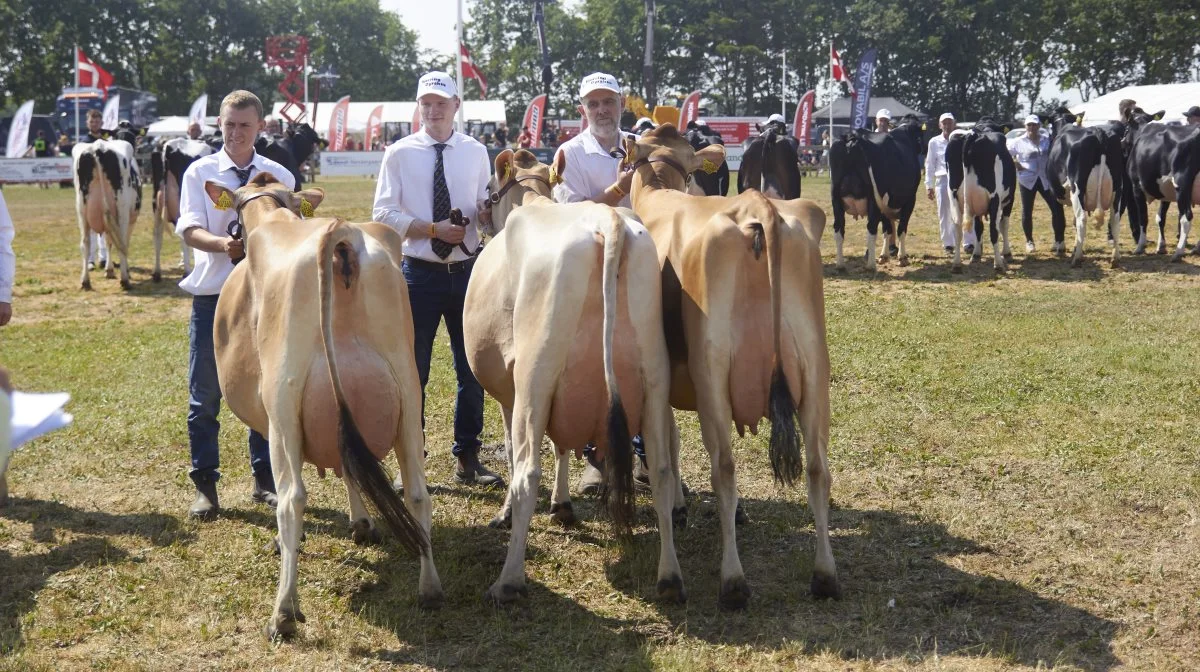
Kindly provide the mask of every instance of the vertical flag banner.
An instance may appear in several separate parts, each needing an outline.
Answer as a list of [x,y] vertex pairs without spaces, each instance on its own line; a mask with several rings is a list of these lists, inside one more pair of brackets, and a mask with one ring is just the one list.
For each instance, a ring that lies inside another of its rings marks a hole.
[[416,133],[421,129],[422,125],[420,114],[420,106],[419,100],[414,110],[410,128],[410,133]]
[[194,101],[189,113],[189,123],[198,123],[203,127],[205,120],[207,108],[208,94],[203,94]]
[[850,79],[843,65],[841,58],[831,42],[831,59],[830,63],[831,73],[831,78],[836,82],[850,83]]
[[103,110],[102,119],[102,128],[108,130],[113,130],[117,128],[119,121],[120,94],[118,93],[110,96],[106,102]]
[[481,90],[483,99],[486,99],[488,86],[487,81],[481,71],[474,63],[465,44],[460,42],[460,50],[462,66],[462,73],[463,77],[477,80]]
[[337,101],[331,116],[327,138],[329,142],[329,150],[335,152],[344,151],[347,137],[348,106],[350,101],[350,96],[346,95]]
[[82,49],[77,49],[77,66],[79,73],[79,86],[100,88],[106,91],[113,84],[114,80],[111,74],[86,56]]
[[33,111],[34,100],[29,100],[22,104],[13,118],[11,124],[7,141],[6,158],[20,158],[29,150],[28,139]]
[[815,90],[809,90],[801,99],[797,108],[793,123],[793,135],[798,139],[801,146],[811,145],[812,114],[815,98]]
[[694,121],[699,118],[698,110],[701,91],[697,90],[690,93],[685,99],[680,110],[680,117],[678,126],[678,130],[682,132],[686,131],[688,123]]
[[365,151],[370,151],[379,137],[381,129],[381,121],[383,109],[383,105],[381,104],[372,110],[367,120],[365,138]]
[[544,93],[532,99],[523,118],[522,128],[528,127],[533,138],[531,147],[536,148],[541,147],[541,138],[545,109],[547,97]]
[[873,75],[876,65],[877,49],[871,48],[864,53],[861,59],[855,76],[854,83],[855,96],[854,100],[852,129],[866,128]]

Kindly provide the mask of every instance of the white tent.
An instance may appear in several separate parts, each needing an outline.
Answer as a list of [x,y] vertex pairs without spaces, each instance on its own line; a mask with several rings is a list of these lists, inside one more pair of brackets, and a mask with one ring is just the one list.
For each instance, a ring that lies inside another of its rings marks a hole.
[[1184,121],[1184,112],[1193,105],[1200,105],[1200,83],[1193,83],[1133,86],[1126,87],[1089,101],[1070,106],[1072,113],[1084,113],[1084,126],[1098,125],[1119,118],[1118,106],[1121,100],[1132,99],[1146,112],[1153,114],[1161,110],[1166,112],[1163,122]]
[[[159,137],[178,136],[186,136],[189,123],[188,117],[184,116],[170,116],[168,117],[163,117],[150,125],[147,129],[147,135]],[[217,130],[215,126],[210,126],[206,124],[202,126],[202,135],[211,135]]]
[[[416,108],[416,102],[357,102],[353,100],[349,103],[348,128],[350,133],[365,133],[368,116],[378,105],[383,105],[381,122],[411,122]],[[486,100],[484,101],[466,101],[464,103],[464,120],[501,123],[506,122],[504,101]],[[311,122],[311,102],[309,113],[305,120],[312,125],[319,135],[326,135],[336,101],[322,101],[318,107],[316,123]],[[282,120],[280,112],[284,103],[275,103],[272,110],[272,117]]]

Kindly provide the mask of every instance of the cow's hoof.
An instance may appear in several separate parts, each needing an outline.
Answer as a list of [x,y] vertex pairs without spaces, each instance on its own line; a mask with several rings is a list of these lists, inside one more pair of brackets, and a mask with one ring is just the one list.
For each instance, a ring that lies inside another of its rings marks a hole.
[[742,502],[739,500],[735,508],[735,524],[740,525],[748,523],[749,519],[744,511]]
[[152,281],[156,283],[161,282],[162,278],[162,276],[160,272],[154,272],[152,275]]
[[836,576],[825,574],[814,571],[810,585],[810,591],[814,597],[824,599],[841,599],[841,591]]
[[131,282],[127,280],[123,279],[119,282],[123,290],[127,290],[131,289]]
[[1115,269],[1119,268],[1120,267],[1120,263],[1119,259],[1111,259],[1110,262],[1110,268]]
[[1006,266],[1002,264],[998,265],[994,265],[994,273],[1000,275],[1004,274],[1006,271]]
[[418,607],[423,610],[436,610],[441,608],[444,604],[445,600],[444,593],[440,590],[436,592],[428,594],[419,594],[417,599]]
[[909,266],[909,259],[907,256],[903,256],[898,259],[899,266],[904,267]]
[[888,263],[889,259],[888,255],[880,255],[877,259],[877,264],[884,265]]
[[674,529],[686,529],[688,522],[688,510],[686,505],[673,508],[672,513],[672,521]]
[[1180,261],[1184,255],[1182,250],[1173,254],[1169,261],[1171,263],[1175,263]]
[[1071,267],[1075,268],[1079,267],[1082,261],[1082,257],[1073,257],[1071,261]]
[[286,612],[277,613],[268,624],[265,629],[266,638],[270,641],[280,641],[290,639],[296,632],[298,628],[298,624],[306,622],[304,614],[297,609],[290,613]]
[[378,529],[371,525],[370,521],[366,520],[357,520],[352,523],[350,527],[352,541],[357,545],[378,545],[383,540]]
[[951,268],[951,273],[958,274],[963,274],[963,268],[961,264],[953,264]]
[[81,290],[86,291],[92,291],[92,285],[89,280],[81,282]]
[[488,524],[488,526],[494,529],[500,529],[511,530],[512,524],[512,513],[511,508],[505,508],[492,519]]
[[107,269],[105,273],[105,278],[110,280],[116,278],[116,274],[114,270],[110,269]]
[[1165,244],[1156,248],[1156,252],[1155,253],[1159,255],[1163,255],[1167,254],[1167,249],[1165,245]]
[[725,580],[722,584],[719,596],[719,605],[722,609],[729,610],[740,610],[745,609],[750,598],[751,592],[748,584],[744,576],[740,576],[735,578]]
[[528,597],[528,589],[524,584],[516,585],[502,584],[504,585],[496,584],[487,590],[484,595],[485,602],[493,606],[502,606],[510,604],[520,599]]
[[1010,262],[1014,260],[1014,256],[1011,250],[1003,253],[1003,257],[1006,262]]
[[687,598],[682,579],[678,574],[668,578],[660,579],[657,584],[657,596],[660,601],[669,602],[679,604],[685,603]]
[[[558,503],[553,503],[550,510],[551,518],[563,526],[569,526],[575,524],[577,520],[573,510],[573,504],[569,501]],[[511,519],[509,525],[511,528]]]

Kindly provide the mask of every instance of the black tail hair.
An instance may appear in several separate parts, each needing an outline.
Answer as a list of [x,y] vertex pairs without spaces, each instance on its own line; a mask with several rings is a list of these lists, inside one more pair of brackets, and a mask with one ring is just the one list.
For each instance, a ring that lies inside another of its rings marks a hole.
[[611,398],[609,412],[607,420],[608,454],[605,460],[608,484],[605,496],[607,506],[618,536],[630,535],[635,516],[635,494],[633,482],[633,452],[627,416],[619,396],[615,395]]
[[795,415],[796,409],[787,381],[781,366],[777,365],[773,373],[769,397],[771,432],[769,444],[769,455],[775,480],[789,486],[800,480],[803,466]]

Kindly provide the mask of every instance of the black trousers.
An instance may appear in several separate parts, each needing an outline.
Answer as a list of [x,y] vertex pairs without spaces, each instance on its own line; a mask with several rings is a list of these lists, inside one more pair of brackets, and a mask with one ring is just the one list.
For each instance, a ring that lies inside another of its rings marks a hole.
[[1039,178],[1032,189],[1019,185],[1022,209],[1022,227],[1027,241],[1033,241],[1033,231],[1032,214],[1035,198],[1035,193],[1040,194],[1049,207],[1052,217],[1052,226],[1055,242],[1060,243],[1064,242],[1065,226],[1065,217],[1063,208],[1050,190]]

